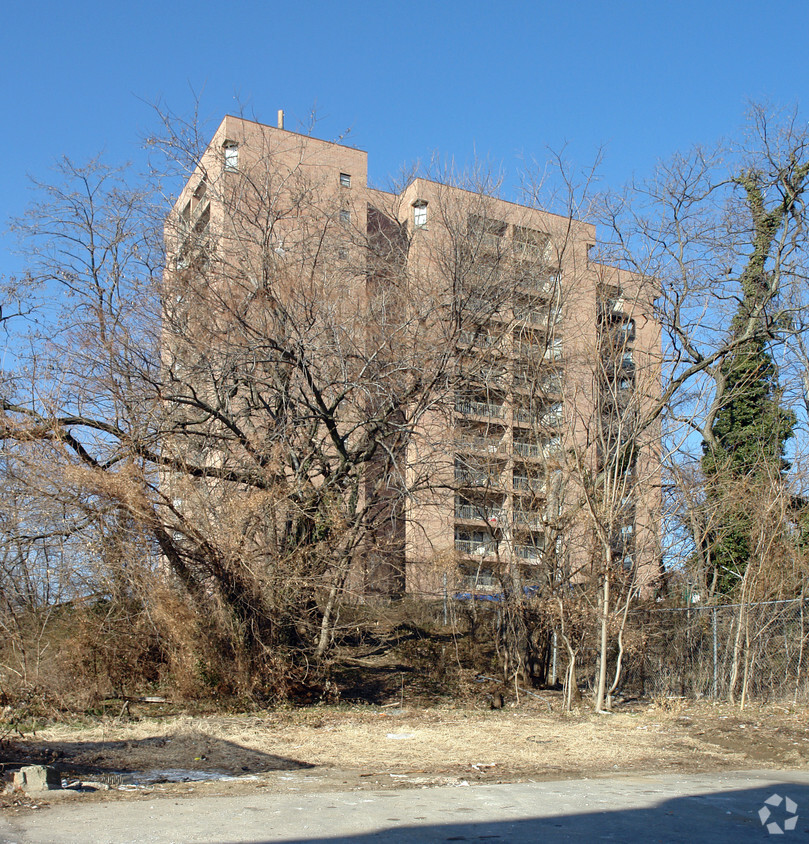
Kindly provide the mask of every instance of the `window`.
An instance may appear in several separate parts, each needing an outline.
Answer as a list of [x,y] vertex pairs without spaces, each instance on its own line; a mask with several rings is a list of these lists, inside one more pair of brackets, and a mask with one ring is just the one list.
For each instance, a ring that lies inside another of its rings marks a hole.
[[350,174],[344,173],[340,173],[339,178],[339,182],[340,186],[348,188],[351,186],[351,178]]
[[345,209],[341,209],[339,213],[339,217],[340,223],[346,225],[350,223],[351,216],[349,210]]
[[224,145],[224,155],[225,171],[230,172],[238,171],[239,148],[237,144],[232,142],[226,142]]
[[622,367],[626,369],[632,369],[634,366],[633,352],[629,350],[622,353]]
[[427,202],[423,200],[417,200],[413,203],[414,213],[414,228],[426,228],[427,224]]

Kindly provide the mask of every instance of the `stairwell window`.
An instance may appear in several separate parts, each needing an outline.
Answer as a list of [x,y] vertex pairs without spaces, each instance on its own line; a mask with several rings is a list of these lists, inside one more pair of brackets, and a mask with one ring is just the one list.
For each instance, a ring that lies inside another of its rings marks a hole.
[[343,187],[350,188],[351,184],[351,178],[350,174],[344,173],[340,173],[339,180],[340,186]]
[[414,225],[416,229],[427,227],[427,222],[428,218],[427,207],[428,203],[423,200],[416,200],[413,204],[414,213],[413,217]]
[[238,170],[239,158],[239,149],[238,144],[231,142],[226,142],[223,147],[224,151],[224,168],[226,172],[235,172]]
[[339,213],[339,219],[341,224],[346,225],[350,223],[351,216],[349,210],[345,209],[341,209]]

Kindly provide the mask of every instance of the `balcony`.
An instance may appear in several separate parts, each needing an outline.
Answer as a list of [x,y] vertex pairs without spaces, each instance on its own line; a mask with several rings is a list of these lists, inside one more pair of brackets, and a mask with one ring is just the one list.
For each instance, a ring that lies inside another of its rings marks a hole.
[[513,255],[516,260],[534,263],[541,263],[545,264],[549,262],[550,254],[549,244],[546,238],[543,242],[529,242],[521,240],[514,240],[512,244],[512,249]]
[[540,420],[543,425],[550,427],[557,427],[564,422],[564,411],[561,403],[557,403],[547,407],[542,413],[540,417]]
[[506,444],[502,441],[484,437],[479,437],[460,435],[455,439],[456,447],[461,450],[480,451],[490,454],[501,454],[506,453],[507,449]]
[[488,507],[472,504],[455,504],[455,518],[459,520],[476,521],[484,521],[493,526],[501,525],[505,517],[505,512],[502,508]]
[[543,376],[538,382],[538,386],[541,391],[547,395],[559,395],[562,391],[562,377],[558,374]]
[[634,341],[635,337],[635,320],[627,318],[621,318],[619,314],[619,318],[611,323],[610,328],[610,337],[615,346],[619,348],[623,347],[626,343]]
[[475,401],[463,399],[456,399],[455,404],[455,408],[456,412],[468,415],[482,416],[492,418],[503,418],[504,414],[505,406],[486,402]]
[[544,443],[535,443],[515,441],[513,448],[515,453],[524,457],[533,458],[546,459],[559,453],[562,448],[562,442],[561,437],[555,437]]
[[478,572],[465,574],[462,578],[460,586],[461,590],[472,592],[478,592],[482,591],[489,592],[500,588],[500,583],[490,570],[482,570]]
[[477,320],[483,322],[501,315],[506,306],[501,297],[474,295],[476,296],[469,296],[464,304],[464,309],[466,313]]
[[490,334],[486,331],[478,331],[460,330],[458,337],[458,344],[464,346],[475,346],[479,348],[491,348],[497,345],[498,339]]
[[561,277],[558,272],[535,272],[527,271],[517,273],[515,280],[518,289],[533,294],[538,294],[544,297],[551,296],[558,287]]
[[620,372],[631,375],[635,372],[635,363],[633,353],[631,350],[623,351],[620,362]]
[[535,443],[529,443],[514,441],[514,452],[522,456],[532,458],[540,458],[544,457],[544,449],[543,445]]
[[558,324],[561,320],[561,314],[559,310],[555,308],[539,308],[539,309],[522,306],[515,306],[513,310],[515,320],[535,326],[549,328]]
[[461,469],[456,467],[455,472],[455,480],[457,484],[469,487],[487,487],[492,484],[492,479],[487,473]]
[[626,312],[626,304],[623,298],[619,295],[602,299],[597,302],[597,314],[598,318],[601,323],[613,323],[622,321],[628,318]]
[[539,415],[537,412],[527,409],[517,408],[514,412],[514,421],[529,425],[538,420]]
[[553,342],[546,344],[519,342],[515,343],[515,352],[521,358],[536,361],[559,361],[562,357],[562,348],[560,340],[554,340]]
[[532,561],[540,561],[542,557],[543,548],[537,545],[532,545],[516,544],[514,547],[515,556],[521,559]]
[[547,427],[557,427],[563,423],[564,419],[563,407],[561,403],[557,403],[541,409],[539,408],[519,408],[515,409],[514,416],[515,421],[521,423],[528,425],[538,424]]
[[541,479],[528,476],[515,474],[513,477],[513,490],[518,491],[530,492],[534,494],[541,495],[546,492],[546,482]]
[[505,226],[503,223],[500,230],[485,231],[480,234],[479,249],[483,255],[494,256],[500,257],[505,254],[507,243],[505,236]]
[[513,518],[515,527],[526,528],[537,531],[543,529],[544,521],[542,514],[536,511],[529,511],[515,510]]
[[516,388],[534,388],[546,396],[556,396],[562,393],[562,377],[559,373],[549,374],[536,368],[521,368],[515,369],[514,376],[514,383]]
[[455,548],[457,552],[466,555],[484,558],[496,557],[497,551],[497,543],[491,540],[468,540],[455,538]]
[[474,361],[462,361],[461,373],[467,383],[470,387],[475,385],[487,387],[502,387],[509,376],[509,371],[505,366],[499,365],[479,365]]

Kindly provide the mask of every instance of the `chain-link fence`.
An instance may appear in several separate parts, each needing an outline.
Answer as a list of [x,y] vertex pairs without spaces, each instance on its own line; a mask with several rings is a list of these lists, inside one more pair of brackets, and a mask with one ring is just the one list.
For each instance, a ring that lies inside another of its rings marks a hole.
[[641,644],[626,662],[626,686],[646,695],[678,695],[686,697],[727,697],[732,686],[738,697],[744,692],[748,698],[803,698],[809,691],[807,680],[807,662],[809,658],[809,603],[795,600],[747,604],[639,610],[631,615],[630,628],[641,633]]

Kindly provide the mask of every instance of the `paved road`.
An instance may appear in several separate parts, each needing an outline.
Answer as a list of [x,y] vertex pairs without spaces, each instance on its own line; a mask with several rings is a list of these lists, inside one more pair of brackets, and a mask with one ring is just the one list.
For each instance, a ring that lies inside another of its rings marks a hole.
[[797,824],[771,840],[784,842],[806,841],[809,834],[809,772],[776,772],[768,771],[705,775],[623,776],[599,779],[505,785],[456,786],[394,791],[362,791],[290,794],[257,793],[232,797],[163,798],[146,801],[91,803],[63,802],[37,813],[0,818],[0,840],[5,844],[185,844],[200,842],[223,844],[275,842],[407,842],[486,841],[521,842],[568,841],[659,842],[746,842],[772,839],[757,813],[774,793],[797,804],[790,813],[788,800],[770,808],[769,822],[783,826],[797,812]]

